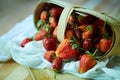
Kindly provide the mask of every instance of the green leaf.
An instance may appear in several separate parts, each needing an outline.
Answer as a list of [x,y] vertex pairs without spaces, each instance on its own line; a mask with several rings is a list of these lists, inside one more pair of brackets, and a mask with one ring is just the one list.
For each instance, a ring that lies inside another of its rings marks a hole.
[[72,49],[78,48],[79,49],[80,44],[78,42],[77,44],[77,40],[74,35],[70,40],[70,41],[72,45]]
[[39,20],[37,23],[37,27],[40,27],[44,25],[45,24],[46,24],[45,20]]
[[78,47],[78,45],[76,44],[72,44],[72,49],[74,49]]
[[92,26],[88,25],[87,28],[87,32],[89,30],[93,30]]
[[50,31],[50,26],[51,25],[47,24],[45,25],[44,26],[44,27],[47,33],[48,32]]
[[72,43],[76,42],[74,40],[70,39],[70,42]]
[[76,43],[75,43],[73,44],[72,45],[72,49],[74,49],[78,48],[78,50],[80,45]]
[[76,42],[77,40],[74,35],[71,39],[73,42]]

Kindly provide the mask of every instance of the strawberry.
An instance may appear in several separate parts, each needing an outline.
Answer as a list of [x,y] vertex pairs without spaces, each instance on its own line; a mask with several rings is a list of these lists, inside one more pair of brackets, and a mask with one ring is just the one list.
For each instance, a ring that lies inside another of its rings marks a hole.
[[46,50],[48,51],[52,50],[56,50],[57,44],[57,40],[54,38],[46,38],[42,40],[43,45]]
[[50,27],[53,28],[57,27],[58,24],[56,18],[54,17],[50,17],[49,21],[50,23]]
[[40,19],[43,20],[47,20],[48,18],[48,12],[46,11],[42,11],[40,15]]
[[104,26],[104,21],[100,19],[97,19],[94,23],[95,25],[100,26]]
[[99,47],[101,51],[105,53],[106,52],[107,52],[111,45],[112,41],[113,40],[102,38],[99,42]]
[[81,40],[82,38],[82,30],[80,28],[76,28],[78,29],[75,29],[75,35],[78,40]]
[[67,24],[68,23],[69,24],[73,24],[74,20],[74,18],[71,14],[71,16],[69,16]]
[[57,31],[58,27],[56,27],[53,32],[52,34],[53,38],[57,38]]
[[84,24],[88,24],[92,22],[94,19],[94,17],[90,15],[88,15],[84,17],[80,20],[80,23]]
[[78,52],[77,48],[73,49],[72,50],[72,46],[69,40],[68,39],[64,39],[58,46],[56,50],[56,56],[61,58],[64,59],[75,58],[77,56]]
[[93,37],[93,26],[89,25],[85,28],[87,29],[83,32],[82,37],[84,39],[92,39]]
[[85,32],[83,32],[82,37],[84,39],[92,39],[93,37],[93,31],[89,30]]
[[95,46],[96,46],[96,49],[99,49],[100,47],[98,42]]
[[23,47],[29,42],[33,40],[30,38],[25,38],[21,43],[21,47]]
[[81,58],[84,54],[85,53],[79,53],[77,56],[77,60],[80,60]]
[[68,39],[72,39],[70,38],[74,35],[74,31],[71,29],[70,29],[66,31],[65,38]]
[[82,56],[80,60],[79,71],[80,73],[84,73],[88,71],[90,69],[94,67],[97,63],[93,56],[86,54],[82,55]]
[[85,39],[83,43],[83,48],[86,50],[90,50],[91,49],[93,44],[91,39]]
[[62,12],[63,9],[59,7],[53,7],[50,11],[52,16],[56,18],[58,18]]
[[82,25],[77,28],[79,28],[84,32],[86,29],[87,25],[86,24],[82,24]]
[[36,41],[44,39],[45,35],[49,34],[44,30],[39,30],[41,31],[38,31],[34,38],[35,41],[36,39]]
[[55,56],[55,51],[51,50],[53,51],[47,51],[45,52],[44,57],[47,61],[52,62]]
[[59,72],[62,68],[63,63],[61,58],[57,57],[53,60],[52,65],[53,70],[56,70],[54,71]]
[[83,24],[82,23],[82,21],[81,21],[83,18],[83,16],[79,15],[78,17],[77,15],[77,20],[79,25]]

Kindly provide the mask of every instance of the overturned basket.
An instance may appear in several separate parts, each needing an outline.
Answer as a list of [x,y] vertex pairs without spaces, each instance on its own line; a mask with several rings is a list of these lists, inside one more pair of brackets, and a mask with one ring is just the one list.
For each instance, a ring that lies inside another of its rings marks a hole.
[[112,44],[108,51],[107,50],[106,54],[103,55],[96,58],[104,58],[110,56],[116,56],[120,55],[120,39],[118,35],[120,34],[120,26],[118,21],[112,17],[106,14],[99,13],[95,11],[86,9],[79,6],[80,5],[75,5],[67,3],[61,1],[47,0],[43,0],[45,1],[40,1],[40,4],[39,2],[35,10],[34,17],[34,23],[36,28],[38,29],[37,22],[39,19],[39,15],[42,11],[42,10],[46,9],[46,10],[48,9],[49,11],[50,8],[54,6],[58,6],[63,8],[63,10],[60,16],[58,23],[57,39],[61,42],[65,37],[65,33],[67,22],[69,17],[73,11],[74,11],[78,12],[76,13],[82,16],[87,15],[91,15],[96,17],[104,21],[105,21],[107,20],[107,24],[110,25],[112,32]]

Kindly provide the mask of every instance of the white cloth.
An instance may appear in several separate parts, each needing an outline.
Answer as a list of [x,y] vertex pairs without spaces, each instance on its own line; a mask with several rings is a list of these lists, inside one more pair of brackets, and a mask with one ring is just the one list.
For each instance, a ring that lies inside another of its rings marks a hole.
[[[16,24],[9,32],[4,35],[0,37],[0,61],[6,61],[12,58],[18,63],[22,65],[28,66],[29,67],[42,69],[46,67],[49,68],[51,68],[51,63],[50,63],[44,59],[43,55],[44,55],[45,50],[42,45],[41,41],[33,41],[28,43],[24,48],[19,46],[21,45],[20,44],[23,39],[27,37],[32,37],[36,32],[37,31],[34,26],[33,21],[33,15],[31,15],[26,18],[26,19],[21,22]],[[83,74],[78,73],[79,61],[74,61],[67,63],[63,66],[63,73],[70,73],[79,77],[84,78],[91,78],[97,80],[119,80],[120,78],[120,57],[113,57],[109,59],[107,59],[103,61],[98,62],[96,66],[85,73]]]

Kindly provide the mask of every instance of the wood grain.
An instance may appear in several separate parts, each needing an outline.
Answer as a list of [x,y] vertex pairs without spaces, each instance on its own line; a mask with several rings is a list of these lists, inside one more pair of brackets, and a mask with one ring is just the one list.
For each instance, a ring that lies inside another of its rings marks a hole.
[[87,79],[82,79],[73,75],[69,74],[66,74],[56,73],[50,69],[46,69],[48,68],[44,69],[31,69],[32,72],[35,77],[36,80],[89,80]]

